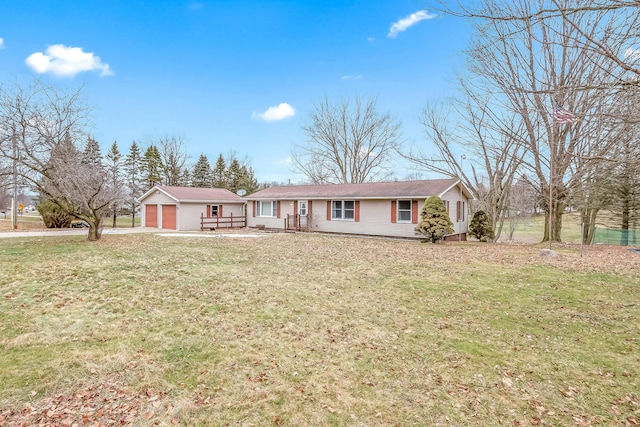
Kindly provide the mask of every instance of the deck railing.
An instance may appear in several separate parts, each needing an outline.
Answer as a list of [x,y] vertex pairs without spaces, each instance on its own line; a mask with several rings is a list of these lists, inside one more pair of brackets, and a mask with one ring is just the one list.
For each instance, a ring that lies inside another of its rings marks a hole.
[[246,227],[246,218],[244,215],[236,216],[233,215],[221,217],[217,216],[210,217],[206,217],[201,213],[201,230],[212,230],[220,228],[242,228]]

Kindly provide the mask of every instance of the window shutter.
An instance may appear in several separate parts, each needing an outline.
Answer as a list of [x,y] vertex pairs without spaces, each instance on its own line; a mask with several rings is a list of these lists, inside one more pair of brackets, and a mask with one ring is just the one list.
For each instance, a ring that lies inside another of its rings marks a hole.
[[417,200],[413,200],[412,203],[412,222],[413,224],[417,224],[418,222],[418,215],[419,217],[418,210],[418,202]]
[[223,211],[222,213],[223,205],[219,205],[218,207],[218,211],[217,216],[219,217],[223,217]]
[[355,221],[358,222],[360,221],[360,203],[359,201],[355,201]]
[[397,221],[397,202],[394,200],[392,200],[391,203],[391,223],[396,223]]
[[462,202],[458,201],[456,203],[456,221],[460,221],[461,211],[461,203]]
[[329,222],[331,219],[331,201],[327,201],[327,215],[326,217]]
[[253,202],[253,217],[256,217],[256,203],[258,202],[254,201]]
[[277,201],[276,206],[276,217],[279,218],[280,218],[280,210],[281,202],[279,201]]
[[294,201],[293,204],[293,212],[294,218],[298,213],[298,201]]
[[307,212],[308,218],[311,218],[312,212],[312,202],[310,199],[308,202],[308,208]]
[[206,205],[206,217],[210,217],[211,207],[210,205]]

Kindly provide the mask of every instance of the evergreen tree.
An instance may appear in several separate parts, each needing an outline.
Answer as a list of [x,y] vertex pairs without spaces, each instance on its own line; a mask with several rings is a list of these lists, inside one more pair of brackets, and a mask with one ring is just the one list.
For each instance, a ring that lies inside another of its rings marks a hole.
[[222,154],[220,154],[217,159],[215,166],[212,173],[213,177],[213,186],[216,188],[227,188],[228,176],[228,169],[224,158]]
[[210,165],[208,160],[205,154],[201,154],[198,161],[194,166],[193,172],[191,177],[192,187],[212,187],[212,177]]
[[125,181],[128,191],[129,203],[131,207],[132,215],[132,227],[135,227],[135,222],[137,203],[137,198],[143,194],[142,176],[143,170],[143,161],[140,150],[136,142],[133,140],[124,164],[125,177]]
[[258,182],[254,175],[254,172],[252,168],[242,164],[241,171],[241,180],[240,178],[239,188],[245,190],[246,194],[250,194],[258,190],[259,187]]
[[482,210],[478,210],[480,211],[475,212],[473,217],[469,225],[469,232],[477,239],[481,241],[486,241],[489,239],[493,239],[494,233],[491,227],[491,224],[487,214]]
[[179,178],[178,185],[181,186],[188,187],[192,186],[192,180],[191,176],[192,176],[191,172],[187,167],[183,168],[181,174]]
[[145,188],[144,189],[145,191],[156,185],[160,185],[162,182],[163,165],[159,150],[155,145],[150,145],[145,152],[142,160],[143,180]]
[[426,200],[421,212],[421,222],[416,226],[415,230],[424,235],[434,243],[443,239],[448,234],[452,234],[454,231],[452,227],[453,224],[447,213],[446,208],[442,200],[437,196],[431,196]]
[[[123,185],[122,174],[123,173],[122,166],[122,155],[118,148],[116,140],[114,141],[110,149],[105,156],[105,163],[109,184],[114,188],[119,188]],[[119,206],[115,203],[112,207],[113,213],[113,228],[116,228],[116,222]]]
[[240,188],[240,184],[242,180],[242,171],[241,166],[238,160],[234,156],[231,160],[229,167],[229,179],[226,188],[230,191],[236,193]]
[[102,156],[99,144],[95,139],[89,136],[86,143],[83,153],[83,162],[92,166],[102,166]]

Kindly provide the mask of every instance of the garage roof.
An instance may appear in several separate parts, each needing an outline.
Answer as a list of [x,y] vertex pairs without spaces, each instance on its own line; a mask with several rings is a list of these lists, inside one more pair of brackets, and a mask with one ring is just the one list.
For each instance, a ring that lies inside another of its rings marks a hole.
[[214,203],[218,203],[222,202],[229,203],[244,203],[243,199],[229,190],[220,188],[203,188],[189,187],[167,186],[155,186],[139,198],[140,202],[156,192],[161,192],[177,202],[186,203],[197,203],[201,202]]

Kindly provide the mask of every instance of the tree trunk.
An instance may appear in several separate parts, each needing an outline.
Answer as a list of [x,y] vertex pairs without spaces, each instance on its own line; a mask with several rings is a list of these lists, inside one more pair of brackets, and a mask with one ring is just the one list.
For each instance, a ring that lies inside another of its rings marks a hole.
[[102,219],[101,215],[97,215],[91,218],[87,221],[89,225],[88,236],[87,236],[89,241],[96,241],[101,238],[102,226]]
[[581,222],[584,226],[582,239],[582,243],[588,245],[592,243],[594,235],[595,229],[596,218],[600,208],[584,208],[581,212]]
[[[545,222],[543,242],[547,242],[550,240],[553,242],[562,242],[561,236],[562,222],[562,215],[563,215],[565,206],[563,202],[555,200],[553,204],[553,214],[551,220],[551,225],[549,219],[549,214],[548,209],[545,213]],[[550,236],[549,229],[550,224],[551,226],[551,239],[548,237]]]
[[88,240],[91,241],[96,241],[100,239],[101,237],[101,232],[100,228],[90,224],[89,230],[88,233]]
[[132,228],[136,227],[135,226],[135,217],[136,219],[135,212],[135,203],[133,203],[132,206]]
[[112,227],[115,228],[116,228],[116,226],[117,214],[115,210],[114,209],[113,218],[113,222]]

